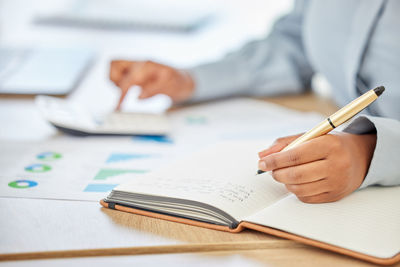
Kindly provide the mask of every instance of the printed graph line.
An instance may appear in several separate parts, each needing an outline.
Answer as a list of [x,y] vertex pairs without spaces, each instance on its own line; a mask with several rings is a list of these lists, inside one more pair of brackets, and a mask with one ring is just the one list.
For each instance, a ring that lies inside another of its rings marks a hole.
[[141,159],[148,158],[155,156],[156,155],[144,154],[138,154],[118,153],[114,153],[110,155],[107,160],[106,163],[111,163],[125,161],[137,159]]
[[96,180],[105,180],[111,177],[119,175],[128,173],[143,174],[149,171],[145,170],[138,170],[116,169],[100,169],[99,171],[94,178]]

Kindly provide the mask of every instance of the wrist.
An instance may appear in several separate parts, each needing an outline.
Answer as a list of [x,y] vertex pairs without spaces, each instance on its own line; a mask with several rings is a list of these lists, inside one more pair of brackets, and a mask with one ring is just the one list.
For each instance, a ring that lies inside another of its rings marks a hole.
[[184,70],[181,70],[180,72],[183,80],[182,95],[181,99],[184,101],[189,99],[193,96],[195,89],[195,82],[190,73]]
[[369,168],[374,152],[376,144],[376,134],[365,134],[363,135],[357,135],[359,142],[359,147],[361,151],[361,155],[364,155],[363,159],[365,164],[365,170],[363,178],[365,178],[368,172]]

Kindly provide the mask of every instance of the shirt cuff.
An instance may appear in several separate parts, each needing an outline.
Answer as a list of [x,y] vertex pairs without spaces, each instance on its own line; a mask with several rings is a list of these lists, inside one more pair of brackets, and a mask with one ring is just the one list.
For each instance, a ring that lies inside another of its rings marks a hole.
[[394,119],[362,115],[353,120],[343,131],[344,132],[355,134],[367,134],[376,132],[377,138],[374,152],[368,172],[360,188],[364,188],[371,185],[381,185],[388,186],[400,184],[400,164],[396,163],[396,158],[398,161],[400,150],[400,122]]
[[[234,68],[234,62],[229,62],[231,68],[228,68],[226,62],[220,61],[222,62],[211,63],[197,66],[186,70],[193,80],[195,85],[194,93],[189,101],[193,102],[213,99],[235,95],[244,94],[246,85],[246,78],[244,74],[240,74],[236,71],[232,71]],[[235,77],[232,76],[234,72]]]

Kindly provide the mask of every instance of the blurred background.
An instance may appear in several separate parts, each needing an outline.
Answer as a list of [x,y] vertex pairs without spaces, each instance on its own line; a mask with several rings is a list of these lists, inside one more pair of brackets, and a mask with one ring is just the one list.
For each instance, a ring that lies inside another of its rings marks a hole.
[[[113,59],[152,60],[182,68],[218,59],[228,52],[239,48],[251,39],[263,38],[269,31],[273,23],[277,18],[290,10],[293,4],[291,0],[274,1],[270,0],[192,0],[188,1],[178,0],[52,0],[0,0],[0,46],[19,49],[56,48],[80,49],[91,52],[92,58],[89,68],[84,74],[75,88],[66,98],[84,106],[93,111],[107,112],[115,107],[120,91],[108,80],[109,62]],[[12,97],[0,98],[0,121],[7,121],[6,113],[13,112],[13,123],[0,132],[0,137],[9,137],[7,133],[15,133],[15,128],[23,122],[26,126],[41,125],[43,135],[54,129],[47,128],[37,112],[31,99],[17,101]],[[140,103],[141,108],[164,109],[171,104],[164,96],[158,96]],[[138,107],[136,96],[138,91],[132,90],[124,104],[124,109],[130,111]]]

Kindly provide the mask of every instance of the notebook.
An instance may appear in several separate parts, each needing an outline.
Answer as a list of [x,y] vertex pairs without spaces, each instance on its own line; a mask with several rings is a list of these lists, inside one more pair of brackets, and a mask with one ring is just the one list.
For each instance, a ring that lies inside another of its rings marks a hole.
[[315,246],[379,264],[392,264],[400,260],[400,187],[372,187],[357,191],[341,200],[333,203],[315,204],[307,204],[300,201],[281,184],[276,182],[268,173],[255,175],[257,168],[257,152],[267,145],[247,142],[239,143],[221,143],[214,147],[206,149],[156,172],[133,178],[131,182],[117,186],[101,203],[104,207],[168,220],[208,228],[235,233],[247,228]]

